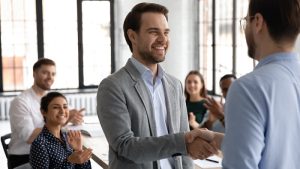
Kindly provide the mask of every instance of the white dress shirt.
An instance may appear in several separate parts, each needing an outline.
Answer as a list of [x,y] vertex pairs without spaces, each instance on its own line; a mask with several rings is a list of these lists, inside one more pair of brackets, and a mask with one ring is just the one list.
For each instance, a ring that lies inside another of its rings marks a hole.
[[41,98],[37,96],[33,89],[31,88],[24,91],[11,102],[10,110],[9,110],[11,130],[12,131],[11,136],[11,140],[9,145],[8,154],[19,155],[29,154],[30,150],[30,144],[26,143],[35,128],[42,128],[44,124],[43,116],[40,111],[40,102]]

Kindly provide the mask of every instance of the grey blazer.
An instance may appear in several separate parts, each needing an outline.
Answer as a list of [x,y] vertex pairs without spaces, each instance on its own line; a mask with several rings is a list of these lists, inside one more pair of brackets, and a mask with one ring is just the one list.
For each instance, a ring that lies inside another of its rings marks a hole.
[[189,169],[194,168],[193,162],[187,155],[186,146],[184,136],[184,132],[189,130],[187,117],[187,113],[181,82],[167,74],[162,79],[165,92],[167,111],[168,130],[170,134],[168,135],[157,137],[155,123],[151,98],[148,89],[139,73],[130,60],[128,60],[127,64],[122,68],[102,81],[99,86],[97,96],[97,113],[103,130],[109,144],[109,169],[159,169],[159,160],[165,158],[170,158],[175,154],[182,154],[182,164],[184,169]]

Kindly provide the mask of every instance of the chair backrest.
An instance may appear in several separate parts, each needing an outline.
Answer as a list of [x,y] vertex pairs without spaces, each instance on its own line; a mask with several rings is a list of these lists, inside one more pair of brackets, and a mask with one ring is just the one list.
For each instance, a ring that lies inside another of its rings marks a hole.
[[7,158],[8,156],[8,152],[7,152],[9,144],[11,137],[11,133],[10,133],[8,134],[7,134],[3,136],[1,136],[1,141],[5,154]]

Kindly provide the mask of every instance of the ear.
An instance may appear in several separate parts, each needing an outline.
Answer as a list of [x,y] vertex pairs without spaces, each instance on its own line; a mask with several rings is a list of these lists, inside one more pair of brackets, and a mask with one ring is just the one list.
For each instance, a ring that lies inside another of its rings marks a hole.
[[255,27],[255,32],[258,33],[262,31],[266,25],[263,17],[260,13],[256,13],[254,17]]
[[128,29],[127,32],[127,34],[132,44],[136,44],[136,40],[137,36],[136,32],[131,29]]

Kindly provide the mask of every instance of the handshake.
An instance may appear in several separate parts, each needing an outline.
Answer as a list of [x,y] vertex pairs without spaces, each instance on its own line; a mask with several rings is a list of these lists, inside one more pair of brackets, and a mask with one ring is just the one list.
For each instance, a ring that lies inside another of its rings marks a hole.
[[185,134],[185,138],[187,150],[188,154],[194,159],[205,159],[210,156],[218,153],[218,149],[220,149],[222,141],[224,134],[220,133],[213,132],[206,129],[195,129]]

